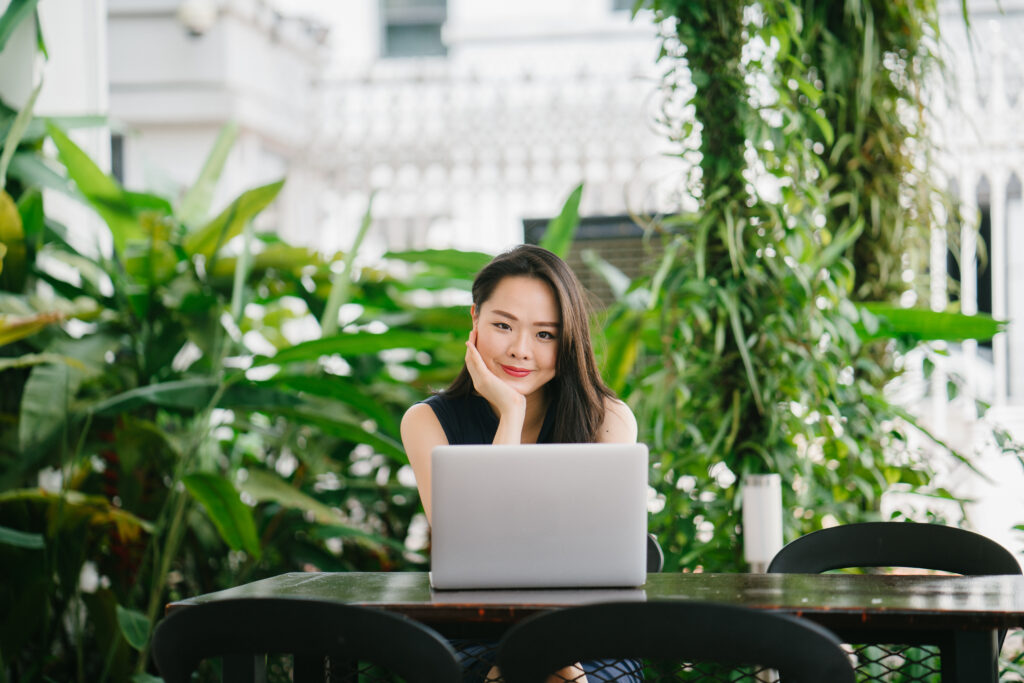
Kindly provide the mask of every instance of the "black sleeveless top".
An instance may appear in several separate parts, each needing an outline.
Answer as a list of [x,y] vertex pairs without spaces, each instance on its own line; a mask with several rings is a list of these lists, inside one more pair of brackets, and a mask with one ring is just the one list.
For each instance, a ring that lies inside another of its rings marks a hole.
[[[431,407],[443,429],[450,445],[492,444],[500,421],[486,400],[477,394],[451,398],[440,392],[422,401]],[[553,430],[553,410],[548,409],[538,437],[538,443],[551,443]]]

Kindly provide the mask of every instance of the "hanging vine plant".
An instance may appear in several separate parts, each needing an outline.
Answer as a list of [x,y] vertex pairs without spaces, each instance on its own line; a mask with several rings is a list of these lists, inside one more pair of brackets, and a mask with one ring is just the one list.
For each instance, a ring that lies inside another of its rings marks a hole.
[[894,373],[883,342],[866,341],[878,332],[879,320],[857,302],[892,299],[906,288],[901,272],[919,253],[929,226],[923,215],[931,196],[914,205],[909,189],[919,182],[912,142],[922,131],[905,116],[914,110],[929,56],[924,39],[938,16],[933,1],[896,8],[879,3],[724,3],[695,0],[649,0],[643,3],[666,30],[662,53],[669,96],[686,93],[686,105],[669,110],[662,122],[693,170],[683,194],[693,198],[697,209],[659,222],[665,255],[648,276],[632,283],[644,296],[627,296],[610,314],[609,377],[637,409],[643,438],[651,445],[660,507],[652,523],[667,551],[667,569],[743,570],[740,479],[748,473],[779,472],[783,478],[788,539],[828,523],[878,518],[882,494],[895,487],[947,497],[948,492],[931,489],[929,464],[908,444],[907,414],[890,404],[881,389]]

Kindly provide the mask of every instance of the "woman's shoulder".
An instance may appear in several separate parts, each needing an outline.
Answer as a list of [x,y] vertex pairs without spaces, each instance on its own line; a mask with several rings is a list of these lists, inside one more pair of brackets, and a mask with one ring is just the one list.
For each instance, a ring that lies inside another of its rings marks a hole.
[[475,395],[453,396],[442,392],[433,395],[414,405],[407,411],[403,423],[408,420],[410,425],[417,425],[438,423],[444,431],[449,444],[469,443],[488,443],[487,430],[496,431],[497,421],[484,399]]
[[404,414],[401,421],[403,429],[412,426],[422,425],[432,423],[439,423],[440,421],[432,407],[427,401],[421,401],[409,407]]
[[604,399],[605,415],[604,420],[599,430],[598,437],[598,442],[631,443],[637,440],[638,429],[636,419],[631,409],[626,403],[615,397],[609,396]]

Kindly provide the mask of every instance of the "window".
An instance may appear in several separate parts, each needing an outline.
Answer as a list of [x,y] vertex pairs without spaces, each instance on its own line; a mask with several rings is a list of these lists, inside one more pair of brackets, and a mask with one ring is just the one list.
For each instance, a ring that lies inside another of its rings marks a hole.
[[446,47],[442,41],[441,30],[446,18],[446,0],[381,0],[381,12],[383,31],[382,56],[388,57],[443,56],[447,53]]
[[123,185],[124,181],[124,135],[119,133],[111,133],[110,137],[111,153],[111,173],[117,181]]
[[[978,210],[977,245],[976,249],[978,256],[975,263],[975,299],[978,313],[993,313],[992,298],[992,274],[991,261],[992,255],[989,250],[991,243],[992,227],[991,194],[987,177],[982,179],[977,189],[976,197]],[[947,255],[947,269],[948,277],[957,282],[961,282],[961,267],[959,255],[950,251]],[[958,289],[950,298],[952,302],[960,301],[961,294]],[[983,341],[978,345],[983,348],[991,349],[991,341]]]
[[[661,252],[660,240],[651,240],[645,245],[643,229],[628,216],[598,216],[582,218],[567,256],[566,261],[577,276],[584,288],[594,296],[594,304],[604,307],[613,302],[613,296],[607,282],[583,262],[582,255],[583,250],[590,250],[632,279],[643,273],[646,265]],[[526,243],[537,244],[543,236],[549,219],[525,219],[523,223]]]

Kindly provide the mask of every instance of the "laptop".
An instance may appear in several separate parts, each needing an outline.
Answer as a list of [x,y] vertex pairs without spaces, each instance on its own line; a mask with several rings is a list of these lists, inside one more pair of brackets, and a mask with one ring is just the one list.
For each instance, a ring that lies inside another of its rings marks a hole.
[[646,583],[646,559],[648,450],[644,444],[439,445],[432,452],[431,478],[432,530],[430,581],[434,589],[633,587]]

